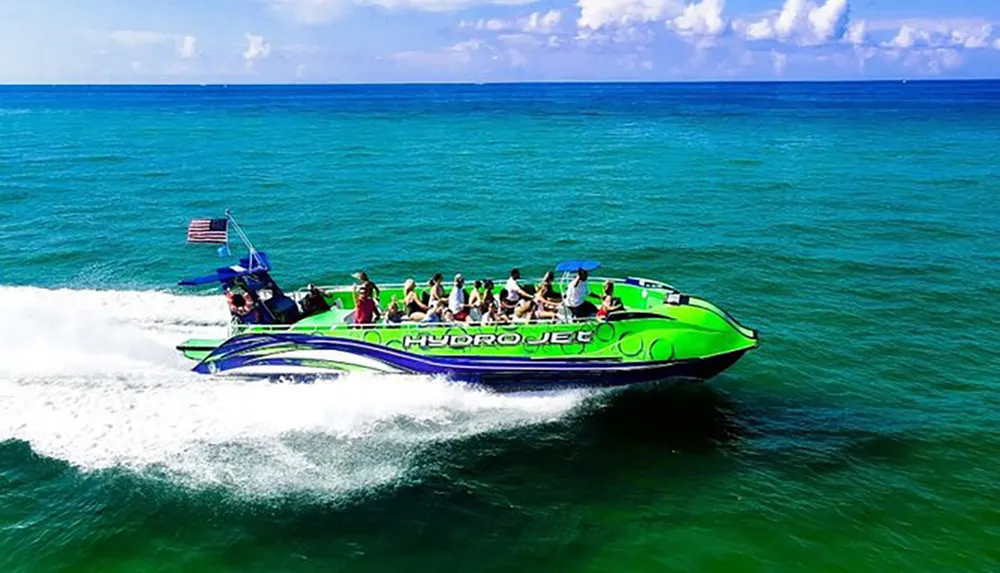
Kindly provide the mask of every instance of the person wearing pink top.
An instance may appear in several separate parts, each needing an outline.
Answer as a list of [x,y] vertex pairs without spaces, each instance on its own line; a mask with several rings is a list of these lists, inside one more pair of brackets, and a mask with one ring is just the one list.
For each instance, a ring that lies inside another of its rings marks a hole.
[[355,291],[355,297],[354,324],[372,324],[377,320],[379,313],[372,296],[372,286],[365,284]]

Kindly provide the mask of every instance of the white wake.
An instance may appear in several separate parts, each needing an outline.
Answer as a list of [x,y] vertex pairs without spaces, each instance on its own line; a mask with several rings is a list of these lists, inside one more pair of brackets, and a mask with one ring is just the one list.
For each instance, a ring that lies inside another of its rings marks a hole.
[[558,419],[577,408],[588,395],[581,391],[538,396],[500,395],[429,377],[356,375],[310,384],[281,384],[210,378],[189,373],[192,364],[179,356],[173,346],[190,336],[217,336],[225,331],[226,311],[220,297],[181,296],[156,292],[51,290],[28,287],[0,287],[9,320],[0,334],[0,441],[25,440],[37,454],[66,461],[84,472],[119,468],[166,478],[191,487],[229,486],[243,495],[266,496],[303,492],[339,496],[404,479],[414,471],[422,451],[443,441]]

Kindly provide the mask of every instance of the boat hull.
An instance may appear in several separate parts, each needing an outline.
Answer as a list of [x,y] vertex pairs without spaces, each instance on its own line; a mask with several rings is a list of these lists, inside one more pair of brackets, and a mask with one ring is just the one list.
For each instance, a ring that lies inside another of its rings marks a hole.
[[742,349],[700,358],[632,361],[603,357],[544,357],[475,355],[447,356],[420,354],[358,340],[290,333],[240,335],[230,339],[213,351],[194,368],[197,373],[272,378],[276,377],[309,378],[332,376],[355,372],[434,375],[508,391],[540,390],[571,387],[607,387],[678,378],[705,380],[713,377],[736,363],[748,349]]

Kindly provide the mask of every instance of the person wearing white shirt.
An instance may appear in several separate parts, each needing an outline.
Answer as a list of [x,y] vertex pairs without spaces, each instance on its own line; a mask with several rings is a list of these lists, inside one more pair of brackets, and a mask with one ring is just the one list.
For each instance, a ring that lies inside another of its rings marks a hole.
[[503,309],[509,315],[522,299],[532,299],[533,295],[524,290],[519,283],[520,277],[520,273],[519,269],[515,268],[511,270],[510,275],[505,284],[506,295],[503,301]]
[[467,303],[466,295],[464,289],[464,278],[462,274],[456,274],[454,280],[454,285],[449,295],[448,303],[448,307],[452,312],[456,321],[464,321],[468,318],[470,307]]
[[579,269],[575,278],[571,281],[567,287],[564,299],[565,304],[575,318],[583,318],[595,316],[597,312],[597,307],[592,303],[586,299],[589,294],[589,287],[587,282],[588,272],[583,269]]

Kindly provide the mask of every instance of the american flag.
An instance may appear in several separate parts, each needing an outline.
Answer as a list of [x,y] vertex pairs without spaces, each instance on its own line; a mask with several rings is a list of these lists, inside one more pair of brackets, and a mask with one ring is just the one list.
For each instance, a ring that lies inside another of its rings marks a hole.
[[224,218],[217,219],[198,219],[192,220],[188,227],[187,236],[187,241],[191,243],[203,243],[224,244],[228,242],[228,219]]

